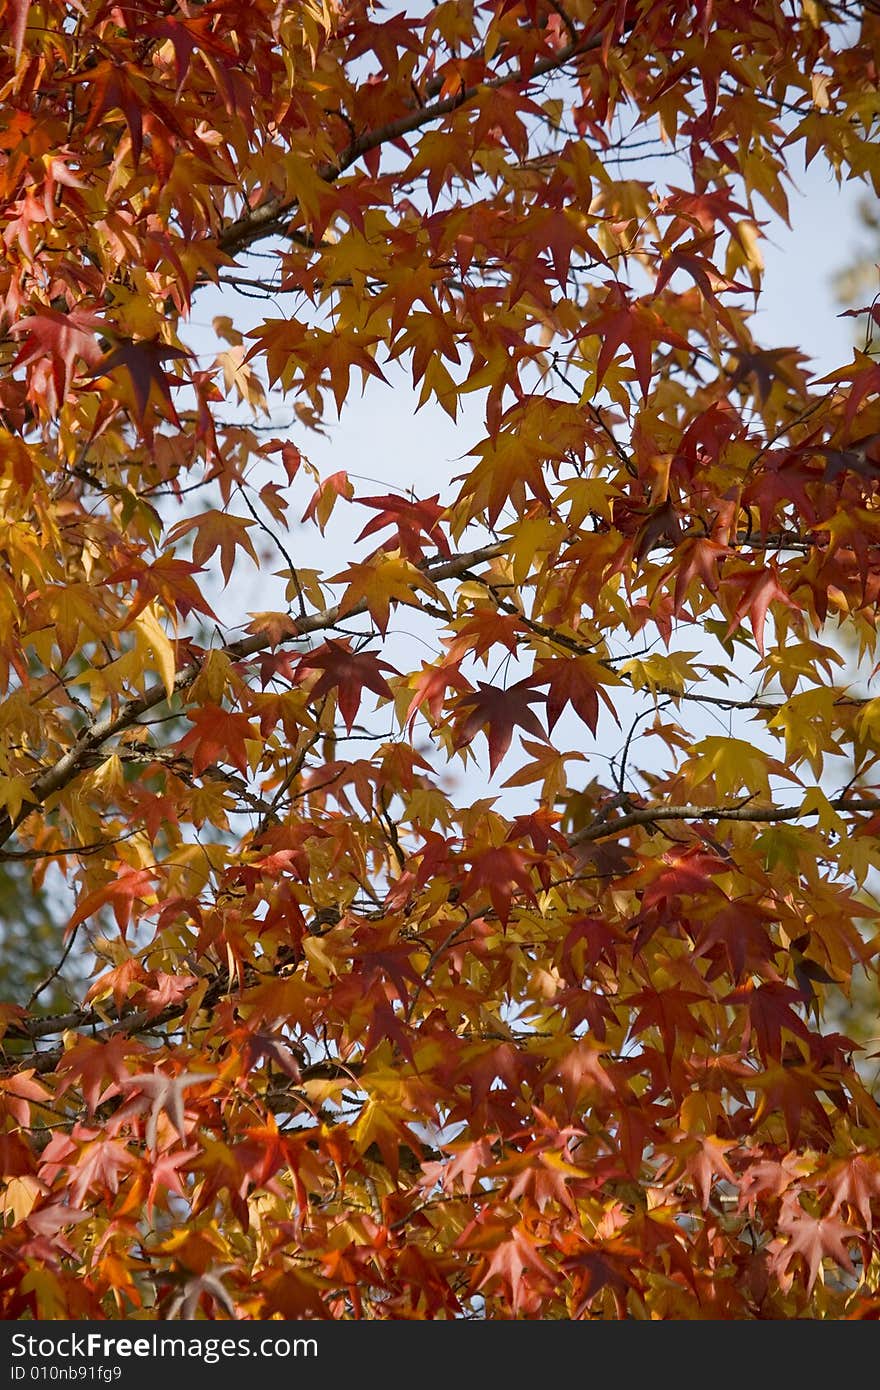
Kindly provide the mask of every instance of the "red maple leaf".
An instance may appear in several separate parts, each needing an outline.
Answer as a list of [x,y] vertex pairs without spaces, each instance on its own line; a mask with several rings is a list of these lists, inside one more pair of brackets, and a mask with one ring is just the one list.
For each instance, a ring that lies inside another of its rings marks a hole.
[[475,1058],[466,1064],[464,1075],[459,1079],[466,1080],[470,1085],[474,1109],[486,1098],[496,1081],[502,1081],[508,1090],[517,1090],[527,1070],[527,1060],[512,1042],[504,1042],[484,1050]]
[[420,1181],[420,1185],[430,1190],[439,1182],[446,1193],[452,1192],[458,1179],[466,1195],[470,1195],[478,1180],[493,1163],[492,1147],[489,1140],[484,1137],[476,1141],[443,1146],[443,1151],[452,1155],[449,1159],[422,1163],[421,1167],[425,1175]]
[[568,841],[558,828],[559,814],[546,807],[541,807],[535,811],[519,815],[511,822],[511,826],[507,839],[513,842],[526,838],[530,839],[533,846],[540,856],[545,856],[551,843],[563,850],[568,847]]
[[764,629],[766,616],[771,603],[778,602],[795,612],[801,612],[801,607],[781,585],[779,571],[774,561],[766,568],[726,577],[722,582],[726,587],[742,589],[742,593],[734,611],[726,634],[729,638],[737,629],[745,616],[749,615],[759,653],[764,657]]
[[298,1060],[290,1050],[278,1038],[261,1032],[248,1034],[243,1051],[243,1068],[248,1073],[264,1061],[276,1067],[285,1074],[297,1085],[302,1078]]
[[720,561],[733,553],[729,547],[707,538],[700,537],[683,543],[677,550],[674,570],[676,578],[673,599],[674,612],[676,616],[680,615],[688,590],[695,579],[699,579],[712,594],[717,593],[719,582],[717,570]]
[[345,471],[339,471],[325,479],[319,484],[302,516],[301,521],[316,520],[323,534],[337,498],[341,496],[347,500],[351,500],[353,496],[353,488]]
[[553,1153],[548,1154],[538,1153],[512,1159],[506,1166],[519,1170],[511,1182],[508,1197],[512,1203],[526,1199],[535,1205],[541,1213],[553,1202],[574,1215],[576,1211],[574,1200],[568,1185],[572,1180],[578,1181],[578,1176],[563,1166],[564,1160],[557,1162],[558,1156]]
[[[645,877],[650,876],[643,894],[643,908],[647,909],[666,902],[682,894],[698,895],[706,892],[710,888],[713,876],[729,870],[730,864],[717,854],[705,850],[699,845],[693,845],[682,851],[664,854],[659,860],[648,864],[643,872]],[[638,871],[627,881],[634,886],[638,886],[641,875]]]
[[160,1191],[171,1192],[182,1198],[186,1197],[180,1171],[184,1165],[199,1154],[199,1150],[195,1147],[187,1149],[180,1149],[158,1155],[152,1165],[150,1172],[150,1183],[146,1198],[147,1219],[151,1221],[155,1202]]
[[675,1171],[682,1167],[691,1179],[703,1210],[708,1208],[712,1188],[718,1176],[731,1183],[737,1181],[725,1155],[727,1150],[734,1146],[735,1141],[719,1139],[717,1135],[697,1135],[682,1141],[683,1153],[675,1164]]
[[139,26],[139,31],[145,35],[170,41],[173,47],[178,88],[182,87],[190,68],[193,52],[197,50],[208,52],[228,61],[212,65],[212,71],[223,84],[224,97],[228,86],[230,100],[233,92],[226,69],[237,64],[238,57],[234,50],[222,43],[210,30],[211,18],[205,17],[179,19],[169,16]]
[[103,907],[111,905],[120,932],[124,937],[132,916],[135,902],[145,902],[154,895],[156,875],[155,871],[148,868],[136,869],[122,864],[116,877],[107,884],[88,893],[80,900],[74,913],[68,922],[65,931],[66,938],[85,920]]
[[181,140],[186,138],[185,132],[176,120],[170,107],[159,101],[154,85],[146,81],[138,65],[118,61],[114,56],[87,67],[85,71],[70,76],[69,82],[87,84],[89,89],[88,116],[83,133],[87,135],[102,125],[113,110],[119,110],[123,115],[129,130],[134,165],[138,165],[143,148],[144,125],[151,126],[155,143],[157,127],[160,131],[164,122]]
[[741,981],[750,968],[756,974],[773,951],[767,926],[772,922],[772,914],[755,903],[734,901],[727,906],[713,912],[705,922],[689,924],[688,929],[693,938],[695,956],[711,956],[714,962],[707,978],[713,979],[723,971],[725,960],[729,966],[735,983]]
[[390,1001],[381,999],[371,1006],[369,1029],[363,1046],[365,1056],[370,1053],[386,1038],[410,1063],[414,1064],[411,1038],[407,1033],[404,1019],[396,1013]]
[[515,655],[521,636],[529,630],[520,615],[501,612],[494,609],[478,609],[472,618],[458,629],[454,638],[445,640],[449,644],[451,656],[460,660],[466,655],[479,658],[496,645],[503,645],[511,654]]
[[9,10],[11,14],[11,30],[16,61],[17,65],[22,53],[27,25],[27,21],[30,8],[31,0],[9,0]]
[[71,1205],[79,1208],[88,1192],[95,1191],[102,1197],[117,1193],[123,1174],[135,1165],[136,1159],[121,1142],[107,1137],[100,1131],[88,1131],[78,1124],[73,1131],[74,1137],[87,1140],[75,1164],[68,1165],[70,1176],[69,1186]]
[[792,1201],[785,1205],[779,1220],[779,1230],[790,1239],[778,1252],[773,1261],[775,1271],[781,1275],[786,1274],[793,1261],[799,1256],[806,1264],[808,1272],[807,1293],[812,1293],[823,1259],[829,1257],[850,1273],[856,1272],[844,1242],[857,1238],[857,1233],[841,1221],[832,1216],[817,1217],[812,1215]]
[[648,307],[648,298],[631,301],[623,287],[617,284],[611,284],[601,312],[578,334],[578,338],[598,336],[602,341],[597,363],[597,385],[601,382],[620,346],[625,343],[629,348],[635,364],[637,379],[641,387],[643,396],[647,397],[652,371],[653,342],[664,341],[676,347],[686,349],[687,341],[668,325],[656,310]]
[[753,379],[756,389],[755,393],[762,404],[766,403],[772,390],[774,380],[778,380],[793,391],[802,390],[806,379],[799,365],[806,357],[790,348],[767,350],[756,349],[751,351],[739,347],[733,354],[737,364],[735,372],[731,374],[727,389],[732,392],[735,388],[749,378]]
[[34,1079],[35,1073],[34,1068],[27,1068],[8,1080],[0,1081],[0,1118],[10,1117],[16,1126],[26,1128],[30,1125],[31,1102],[39,1103],[50,1098],[50,1094],[42,1084]]
[[872,1203],[880,1201],[880,1156],[876,1153],[857,1153],[851,1157],[840,1160],[833,1165],[826,1179],[826,1186],[834,1198],[828,1214],[833,1217],[844,1204],[858,1211],[867,1230],[872,1230],[874,1225]]
[[361,540],[390,526],[396,531],[395,544],[404,558],[415,564],[424,557],[425,549],[421,537],[427,537],[442,555],[450,556],[448,540],[438,524],[445,511],[439,504],[439,493],[427,499],[418,499],[391,494],[358,498],[358,504],[376,509],[380,514],[371,519],[356,538]]
[[530,677],[506,689],[493,686],[478,680],[478,689],[456,701],[456,711],[470,711],[458,725],[452,747],[457,749],[469,744],[476,732],[485,731],[488,741],[490,775],[494,772],[510,745],[514,728],[518,726],[546,742],[546,735],[530,705],[537,701],[546,702],[547,696],[530,688],[534,678]]
[[829,374],[814,384],[819,385],[847,380],[853,382],[848,396],[844,419],[845,426],[851,424],[861,404],[866,398],[880,394],[880,366],[868,352],[856,352],[852,363]]
[[661,1142],[665,1132],[662,1126],[667,1117],[664,1107],[660,1104],[646,1103],[643,1097],[633,1098],[622,1105],[617,1125],[616,1140],[620,1158],[628,1174],[636,1180],[640,1180],[645,1150]]
[[773,1201],[784,1193],[795,1183],[799,1181],[800,1175],[798,1171],[799,1157],[796,1153],[790,1153],[780,1161],[766,1159],[752,1163],[744,1171],[740,1179],[740,1193],[738,1207],[740,1211],[748,1209],[754,1215],[757,1200]]
[[416,716],[422,705],[426,705],[430,715],[435,724],[439,722],[446,692],[450,687],[460,691],[469,690],[468,682],[461,673],[457,664],[449,662],[444,662],[437,665],[429,665],[423,662],[421,671],[415,682],[413,695],[405,716],[405,721],[411,730]]
[[246,741],[259,739],[258,730],[246,715],[226,710],[216,705],[206,704],[201,708],[190,712],[188,717],[193,726],[175,745],[182,754],[192,749],[192,771],[197,775],[213,764],[224,761],[230,763],[245,777],[248,773]]
[[[562,952],[563,967],[573,983],[578,983],[582,977],[581,959],[584,966],[592,971],[601,960],[613,969],[615,964],[622,937],[621,929],[610,924],[602,918],[585,916],[574,919],[563,943]],[[582,941],[584,945],[583,952],[576,950]]]
[[106,996],[108,990],[112,992],[115,1007],[118,1013],[134,988],[146,978],[146,971],[137,957],[133,956],[125,960],[119,965],[103,973],[91,986],[86,996],[87,1003],[99,996]]
[[575,1281],[579,1301],[574,1308],[573,1317],[580,1318],[593,1299],[606,1287],[610,1287],[614,1295],[620,1317],[624,1316],[625,1298],[629,1288],[637,1286],[630,1270],[638,1263],[639,1252],[636,1246],[617,1241],[612,1250],[602,1247],[592,1247],[564,1261],[564,1269]]
[[348,731],[352,729],[364,688],[370,689],[379,696],[391,698],[393,694],[382,673],[383,670],[396,674],[393,667],[369,652],[353,653],[348,642],[328,639],[322,646],[302,657],[296,672],[319,670],[321,674],[311,690],[312,697],[317,698],[334,689],[338,691],[339,710]]
[[151,972],[146,983],[136,996],[137,1006],[145,1009],[149,1018],[155,1018],[167,1008],[180,1004],[198,982],[198,977],[185,974],[171,974],[166,971]]
[[171,380],[161,366],[164,359],[185,359],[192,355],[184,349],[163,342],[158,339],[143,340],[123,340],[98,362],[92,374],[97,377],[122,369],[126,371],[130,380],[134,398],[136,417],[143,424],[151,395],[155,392],[168,418],[175,424],[180,424],[170,394]]
[[663,1040],[667,1061],[671,1060],[679,1035],[687,1037],[703,1037],[707,1035],[706,1025],[693,1014],[693,1005],[706,1002],[704,997],[696,992],[673,987],[663,990],[647,989],[633,995],[626,1001],[629,1007],[638,1006],[639,1012],[632,1024],[630,1031],[634,1037],[653,1027],[657,1028]]
[[600,1059],[602,1054],[592,1041],[584,1039],[574,1043],[561,1061],[554,1065],[548,1074],[548,1078],[561,1081],[563,1095],[568,1106],[574,1108],[585,1094],[608,1098],[616,1096],[617,1087]]
[[126,1061],[132,1049],[131,1042],[119,1034],[104,1041],[84,1037],[66,1051],[56,1067],[64,1079],[58,1091],[62,1094],[77,1082],[91,1114],[100,1103],[119,1093],[129,1073]]
[[466,901],[481,888],[487,890],[494,909],[503,925],[507,924],[513,895],[518,888],[532,904],[536,903],[531,874],[533,867],[540,862],[541,856],[507,843],[500,846],[487,848],[470,853],[471,866],[460,888],[460,901]]
[[361,980],[365,994],[369,993],[377,983],[387,977],[392,983],[400,1003],[406,1008],[409,1003],[409,992],[407,988],[407,981],[418,989],[424,985],[423,977],[415,970],[410,962],[410,949],[407,944],[385,950],[367,950],[358,954],[354,968]]
[[748,1010],[744,1040],[745,1046],[753,1028],[759,1050],[763,1058],[780,1057],[782,1048],[782,1028],[804,1040],[810,1037],[809,1031],[801,1018],[793,1012],[793,1005],[803,1003],[802,993],[776,980],[755,986],[750,982],[729,994],[723,999],[723,1003],[746,1003]]
[[[783,1115],[790,1144],[795,1144],[805,1127],[808,1134],[817,1132],[825,1143],[834,1135],[831,1119],[818,1093],[834,1084],[808,1064],[799,1065],[787,1056],[780,1062],[767,1061],[762,1072],[755,1076],[753,1084],[760,1097],[756,1110],[756,1121],[762,1120],[766,1114],[778,1110]],[[805,1112],[814,1123],[809,1127],[801,1122]]]
[[746,293],[749,288],[721,274],[711,261],[705,257],[696,254],[696,248],[710,246],[715,238],[711,236],[705,236],[677,249],[663,259],[656,281],[654,294],[658,296],[677,270],[682,270],[694,280],[703,296],[711,305],[720,321],[731,327],[730,317],[716,296],[719,291]]
[[605,689],[597,679],[597,664],[592,657],[565,656],[556,658],[543,658],[535,662],[533,681],[537,685],[548,684],[550,688],[547,697],[547,730],[551,732],[567,704],[571,706],[595,735],[598,720],[600,695],[616,721],[618,717],[612,702]]
[[511,1298],[514,1314],[518,1313],[529,1300],[529,1295],[535,1282],[534,1276],[538,1276],[538,1284],[554,1278],[554,1271],[539,1253],[533,1239],[521,1224],[511,1231],[508,1238],[501,1241],[484,1265],[482,1275],[475,1284],[477,1290],[500,1282]]
[[[5,1183],[12,1178],[33,1175],[36,1167],[35,1157],[29,1145],[16,1132],[0,1133],[0,1167]],[[59,1135],[55,1136],[61,1144],[70,1145],[66,1136]],[[43,1161],[48,1148],[44,1150]]]
[[94,314],[78,309],[62,312],[47,306],[39,312],[19,321],[10,328],[10,336],[24,339],[21,348],[13,363],[13,367],[28,367],[44,358],[51,362],[51,374],[46,384],[53,389],[47,396],[47,406],[55,411],[67,394],[73,380],[77,361],[81,360],[88,368],[94,368],[102,356],[97,333],[106,328],[106,324]]
[[157,596],[169,610],[178,612],[184,619],[191,612],[198,612],[218,621],[213,611],[204,599],[191,576],[201,572],[201,567],[193,563],[165,554],[148,564],[135,560],[114,570],[106,579],[108,585],[134,580],[138,597],[129,607],[127,620],[129,624]]

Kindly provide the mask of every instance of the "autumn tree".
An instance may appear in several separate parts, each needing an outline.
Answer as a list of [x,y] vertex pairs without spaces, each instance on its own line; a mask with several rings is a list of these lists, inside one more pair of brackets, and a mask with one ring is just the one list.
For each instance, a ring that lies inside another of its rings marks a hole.
[[[0,1312],[32,1318],[871,1318],[879,1315],[880,1123],[871,1040],[832,1027],[853,986],[877,999],[880,703],[873,681],[880,588],[880,367],[869,344],[820,378],[797,345],[752,336],[762,283],[761,242],[805,159],[880,191],[877,5],[806,0],[491,0],[384,8],[366,0],[4,0],[0,5],[0,686],[2,938],[14,956],[2,1019]],[[364,483],[350,457],[317,469],[310,446],[363,387],[385,393],[395,381],[394,410],[460,420],[458,477],[448,484],[414,456],[405,487]],[[21,883],[49,941],[45,973],[22,967]],[[61,1009],[56,994],[71,962],[89,978]]]

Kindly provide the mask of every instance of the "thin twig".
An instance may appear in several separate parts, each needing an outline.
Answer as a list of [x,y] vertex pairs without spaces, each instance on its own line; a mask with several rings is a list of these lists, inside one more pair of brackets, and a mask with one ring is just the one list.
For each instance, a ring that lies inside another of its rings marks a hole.
[[252,504],[242,483],[238,483],[238,489],[251,515],[259,527],[269,538],[287,563],[296,591],[300,616],[301,620],[306,617],[306,610],[303,592],[297,570],[288,552],[280,540],[260,516]]

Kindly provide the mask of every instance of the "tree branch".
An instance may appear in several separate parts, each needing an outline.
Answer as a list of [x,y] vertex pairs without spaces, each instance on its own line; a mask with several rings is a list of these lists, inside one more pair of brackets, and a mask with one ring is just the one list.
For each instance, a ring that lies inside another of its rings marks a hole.
[[[555,55],[536,63],[527,80],[520,72],[512,72],[460,90],[427,106],[417,108],[407,114],[363,134],[350,142],[335,163],[319,166],[318,175],[325,183],[332,184],[363,155],[384,144],[389,143],[423,127],[461,107],[485,89],[493,90],[506,86],[533,80],[562,68],[574,58],[602,46],[603,36],[599,34],[574,40]],[[226,225],[217,236],[217,244],[222,251],[234,255],[257,241],[285,230],[284,223],[297,205],[298,199],[277,197],[269,200],[245,216]]]
[[[157,683],[137,698],[129,701],[115,714],[93,722],[81,731],[72,747],[54,764],[35,779],[18,815],[13,820],[6,816],[0,818],[0,846],[5,844],[21,823],[50,797],[64,788],[73,780],[104,743],[139,722],[144,714],[168,700],[168,693],[163,683]],[[426,560],[418,567],[433,580],[457,577],[473,565],[497,557],[507,549],[508,542],[498,542],[436,563]],[[264,633],[256,633],[224,646],[221,650],[233,661],[240,661],[273,647],[273,640]],[[339,604],[297,620],[294,638],[333,627],[340,617]],[[173,693],[181,693],[191,685],[201,670],[202,661],[190,661],[177,672],[173,684]],[[365,598],[346,610],[346,619],[365,613],[369,607]]]
[[[733,821],[768,824],[796,820],[802,816],[819,814],[816,810],[804,810],[800,807],[755,807],[744,803],[734,806],[656,805],[629,811],[612,821],[600,818],[567,838],[572,849],[580,844],[613,837],[630,828],[662,821]],[[102,1041],[118,1034],[133,1036],[147,1025],[153,1028],[178,1021],[185,1013],[188,1004],[184,1002],[170,1006],[156,1016],[146,1010],[136,1010],[109,1022],[93,1008],[83,1007],[65,1014],[41,1018],[10,1019],[5,1035],[12,1039],[27,1039],[32,1042],[73,1029],[89,1029],[92,1037]],[[857,798],[842,796],[828,802],[835,811],[880,813],[880,798]],[[63,1054],[63,1048],[53,1048],[44,1052],[32,1051],[27,1057],[27,1064],[41,1075],[54,1069]],[[462,923],[457,925],[431,957],[423,980],[416,992],[417,997],[438,958],[474,919],[470,916]],[[229,990],[229,976],[222,974],[213,977],[201,1007],[209,1007]],[[17,1070],[22,1064],[22,1057],[18,1055],[10,1065]],[[318,1070],[322,1063],[308,1073],[314,1076],[325,1074]]]
[[[572,846],[582,843],[610,837],[632,827],[665,820],[699,821],[712,820],[726,820],[753,823],[770,823],[795,820],[804,815],[817,815],[818,810],[803,811],[801,807],[707,806],[682,805],[676,806],[661,805],[640,808],[622,815],[613,821],[596,821],[570,836]],[[880,812],[880,799],[855,799],[842,797],[828,802],[834,810],[850,812],[865,811]]]

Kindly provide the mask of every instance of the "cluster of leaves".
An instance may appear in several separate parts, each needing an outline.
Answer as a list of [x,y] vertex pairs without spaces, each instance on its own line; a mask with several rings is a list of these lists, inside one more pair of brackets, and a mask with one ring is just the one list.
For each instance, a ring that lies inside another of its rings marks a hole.
[[[366,0],[5,0],[0,5],[0,804],[0,859],[60,868],[76,897],[56,950],[90,949],[95,978],[63,1014],[26,999],[2,1004],[0,1313],[17,1317],[702,1318],[878,1317],[880,1113],[864,1048],[822,1021],[855,982],[876,981],[880,938],[871,878],[880,865],[880,700],[836,681],[835,624],[872,664],[880,583],[880,366],[867,351],[818,381],[795,346],[763,348],[751,335],[767,216],[787,217],[786,173],[803,154],[880,189],[880,25],[872,6],[768,0],[455,0],[389,14]],[[321,479],[300,446],[353,384],[407,370],[419,403],[456,417],[472,393],[485,403],[485,433],[447,497],[416,475],[410,492],[360,495],[342,470]],[[253,562],[281,565],[287,608],[256,614],[242,636],[218,613],[214,565],[228,584]],[[217,286],[265,297],[270,315],[245,333],[219,315],[215,353],[196,356],[186,342],[188,315]],[[294,565],[287,530],[325,531],[342,512],[360,513],[360,557],[322,572]],[[238,416],[267,409],[267,389],[290,400],[298,442]],[[472,796],[455,797],[446,768],[464,763]],[[394,635],[401,612],[419,628],[419,647]]]

